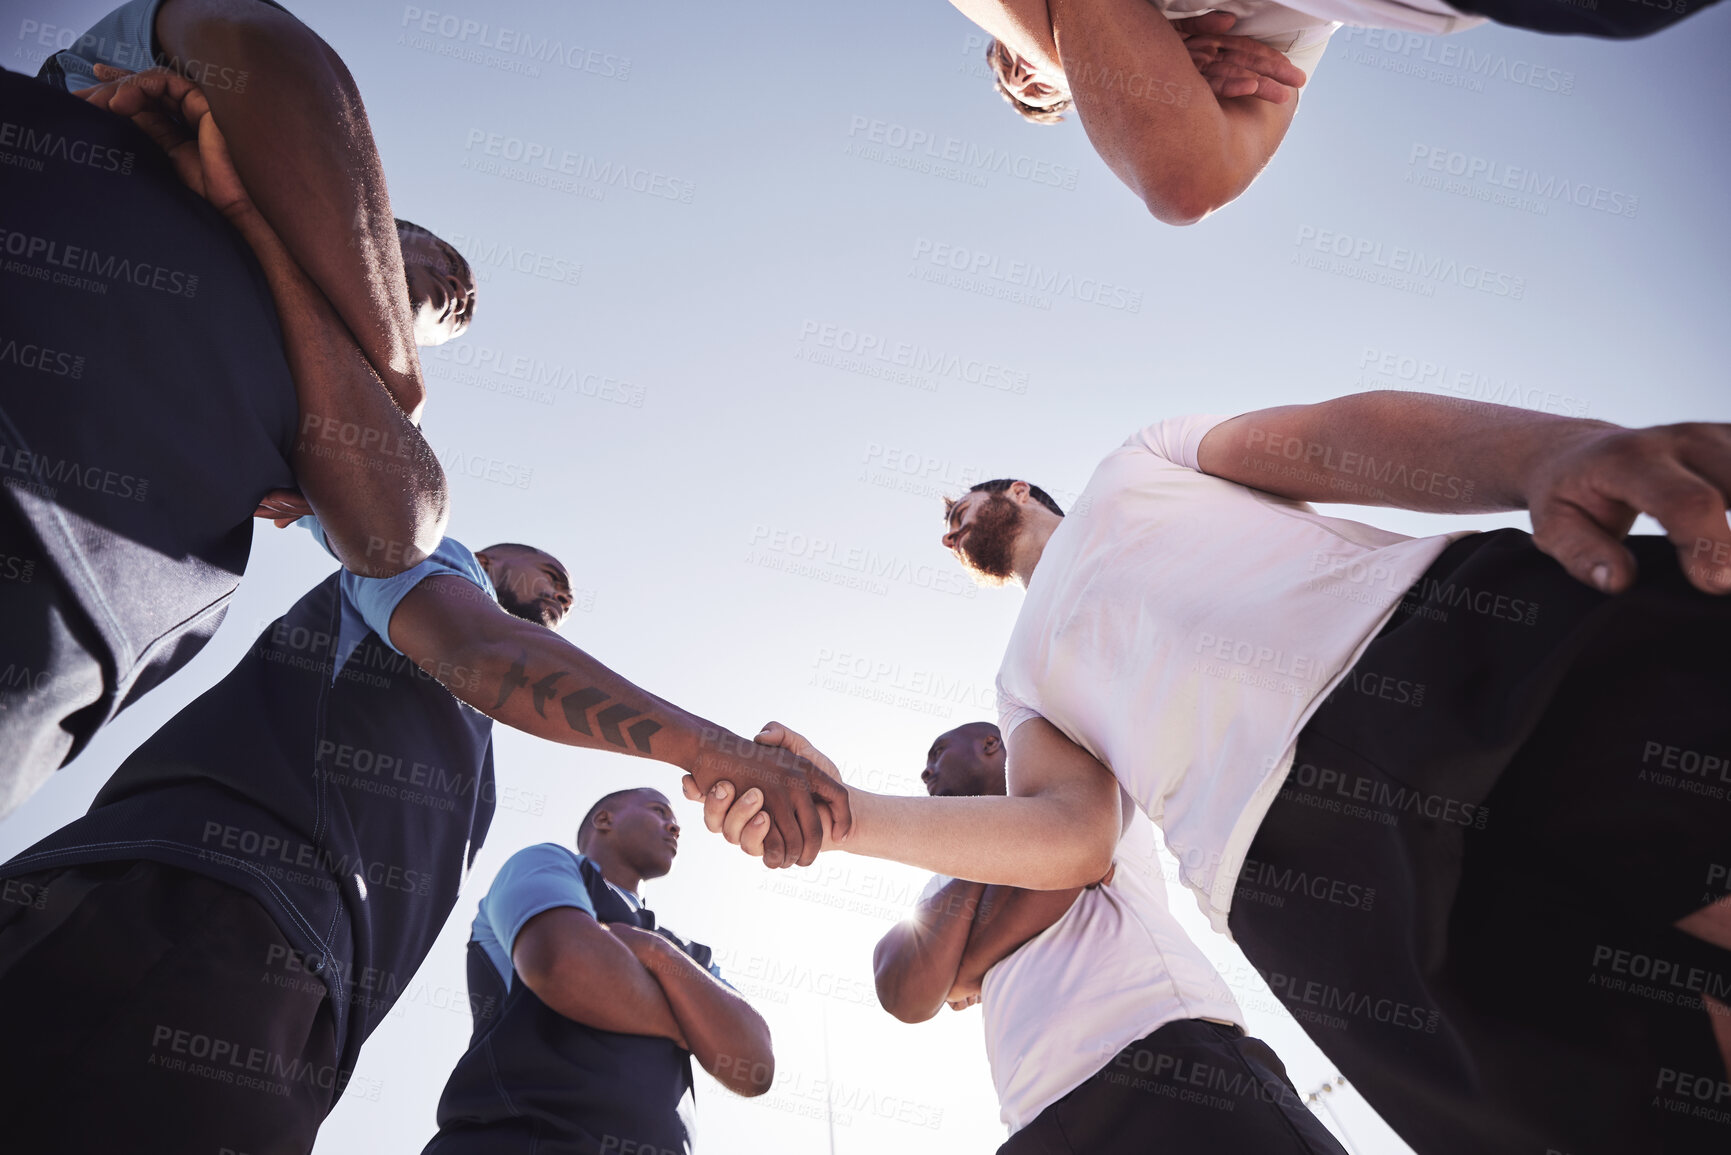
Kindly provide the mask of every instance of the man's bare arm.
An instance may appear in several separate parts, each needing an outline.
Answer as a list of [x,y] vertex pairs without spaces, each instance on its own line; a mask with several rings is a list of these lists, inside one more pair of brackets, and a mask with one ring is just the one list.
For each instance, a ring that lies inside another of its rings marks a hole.
[[767,1092],[773,1083],[774,1059],[771,1035],[763,1018],[751,1005],[659,933],[615,923],[608,928],[632,953],[659,985],[686,1041],[682,1044],[708,1073],[733,1092],[750,1098]]
[[705,788],[719,778],[759,786],[769,797],[775,832],[773,865],[811,864],[820,848],[820,829],[815,798],[827,798],[843,821],[847,813],[846,793],[840,784],[790,752],[744,739],[639,687],[549,629],[508,614],[473,582],[451,575],[436,575],[420,582],[398,604],[389,623],[392,644],[458,697],[495,720],[549,741],[659,760],[688,770]]
[[1080,887],[1048,891],[1036,891],[1013,887],[993,886],[985,890],[956,973],[956,986],[970,993],[977,990],[987,971],[1057,922],[1074,904],[1085,888]]
[[[1041,717],[1019,724],[1008,740],[1008,797],[910,797],[881,795],[846,787],[854,823],[845,838],[830,836],[827,807],[819,812],[825,823],[823,848],[888,859],[957,878],[1041,890],[1061,890],[1093,883],[1108,871],[1121,827],[1120,787],[1110,771]],[[728,783],[702,786],[686,781],[686,797],[704,802],[706,826],[752,854],[759,854],[766,823],[757,817],[760,801],[753,790],[733,791]],[[802,735],[771,722],[757,740],[782,746],[830,773],[834,765]]]
[[1166,223],[1189,225],[1238,197],[1268,163],[1284,138],[1297,106],[1297,98],[1278,104],[1252,96],[1217,98],[1192,61],[1177,30],[1148,0],[1049,0],[1054,41],[1077,110],[1091,142],[1105,163],[1141,198],[1154,216]]
[[874,949],[873,961],[876,991],[882,1008],[904,1023],[919,1023],[930,1019],[944,1006],[947,994],[955,984],[978,905],[986,886],[960,879],[950,881],[917,907],[912,915],[886,932]]
[[415,344],[401,252],[381,165],[358,89],[340,58],[325,42],[292,15],[253,0],[167,0],[158,11],[154,33],[163,53],[195,82],[203,79],[210,106],[228,136],[238,174],[293,257],[335,309],[398,406],[414,419],[424,403],[425,389]]
[[1242,414],[1210,430],[1199,446],[1198,465],[1206,473],[1296,500],[1382,505],[1421,511],[1467,513],[1528,509],[1536,543],[1579,580],[1611,593],[1627,589],[1634,579],[1636,563],[1621,541],[1640,512],[1651,515],[1665,527],[1693,584],[1711,594],[1731,591],[1731,529],[1725,520],[1731,495],[1731,425],[1700,422],[1631,430],[1604,422],[1416,393],[1386,390]]
[[170,158],[179,177],[220,211],[252,248],[272,293],[299,408],[299,426],[290,459],[306,510],[319,516],[328,543],[349,570],[370,577],[389,577],[422,561],[441,539],[449,507],[444,472],[419,430],[395,404],[331,303],[306,275],[264,217],[234,169],[227,143],[201,88],[162,67],[136,74],[98,64],[96,74],[105,82],[78,94],[93,104],[134,120]]
[[689,1050],[688,1042],[659,984],[626,944],[588,913],[575,907],[556,907],[536,915],[522,926],[511,949],[516,976],[555,1012],[585,1025],[613,1032],[664,1037]]

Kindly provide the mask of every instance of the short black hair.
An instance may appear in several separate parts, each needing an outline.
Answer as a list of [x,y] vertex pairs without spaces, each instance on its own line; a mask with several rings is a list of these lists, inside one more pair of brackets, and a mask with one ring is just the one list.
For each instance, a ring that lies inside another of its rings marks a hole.
[[636,794],[648,788],[644,787],[634,787],[614,791],[603,796],[594,803],[581,821],[577,830],[576,838],[578,851],[583,852],[594,832],[594,819],[599,812],[610,807],[628,796]]
[[394,218],[394,222],[399,235],[399,241],[406,234],[412,236],[419,235],[431,238],[445,251],[465,279],[473,283],[475,278],[469,262],[452,244],[425,227],[400,218]]
[[[968,493],[981,492],[996,494],[1004,494],[1019,479],[1000,478],[979,483],[969,488]],[[1064,517],[1064,512],[1053,498],[1040,487],[1028,482],[1030,496],[1040,504],[1060,517]],[[944,497],[944,509],[946,520],[957,499]]]

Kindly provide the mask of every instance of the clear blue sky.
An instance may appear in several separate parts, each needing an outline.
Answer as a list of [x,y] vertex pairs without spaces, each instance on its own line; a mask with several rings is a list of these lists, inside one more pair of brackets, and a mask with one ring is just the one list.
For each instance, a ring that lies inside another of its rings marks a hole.
[[[1073,495],[1100,457],[1139,424],[1188,411],[1234,412],[1378,387],[1424,388],[1634,424],[1726,416],[1728,238],[1723,113],[1731,104],[1724,5],[1650,41],[1615,45],[1485,28],[1445,41],[1337,33],[1274,164],[1239,202],[1195,228],[1159,226],[1094,156],[1079,125],[1025,126],[988,90],[974,28],[940,0],[878,8],[794,3],[563,5],[512,0],[441,7],[324,0],[290,5],[343,55],[366,97],[397,213],[454,238],[484,277],[472,332],[429,358],[428,436],[451,474],[458,539],[534,541],[564,558],[581,593],[565,635],[651,689],[747,734],[771,716],[806,730],[864,787],[910,793],[935,732],[991,713],[991,683],[1019,594],[972,588],[938,547],[941,493],[1009,473]],[[681,798],[691,828],[674,874],[645,891],[665,923],[708,943],[772,1024],[781,1068],[776,1091],[753,1102],[701,1085],[698,1142],[709,1153],[827,1150],[826,1098],[838,1153],[990,1151],[1002,1136],[974,1011],[907,1028],[871,1000],[869,950],[924,881],[914,870],[838,855],[773,877],[707,834]],[[600,792],[644,782],[679,796],[672,770],[498,733],[497,766],[506,802],[443,936],[395,1015],[374,1037],[317,1150],[415,1152],[432,1132],[434,1102],[468,1035],[462,948],[475,901],[506,856],[533,841],[567,841]],[[192,666],[111,728],[0,830],[0,855],[10,855],[77,814],[136,742],[230,667],[258,629],[331,568],[305,535],[264,530],[228,624]],[[1236,985],[1255,1031],[1274,1043],[1305,1090],[1333,1073],[1228,943],[1207,931],[1186,892],[1173,905]],[[33,71],[42,55],[25,22],[82,29],[106,9],[104,2],[7,3],[5,66]],[[1405,1150],[1349,1090],[1333,1107],[1358,1155]],[[1362,512],[1404,532],[1436,532],[1441,519]],[[1391,262],[1418,267],[1403,284],[1376,283]],[[1497,181],[1528,189],[1499,204]]]

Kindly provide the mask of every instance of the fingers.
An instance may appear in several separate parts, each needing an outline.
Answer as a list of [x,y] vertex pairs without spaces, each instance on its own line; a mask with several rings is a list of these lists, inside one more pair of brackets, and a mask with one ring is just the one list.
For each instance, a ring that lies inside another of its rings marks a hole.
[[1564,467],[1561,483],[1553,483],[1533,507],[1534,541],[1578,579],[1611,594],[1627,589],[1636,576],[1633,559],[1621,542],[1639,512],[1657,519],[1678,551],[1680,564],[1691,583],[1708,594],[1731,592],[1731,527],[1727,525],[1727,494],[1731,489],[1731,432],[1719,426],[1693,425],[1621,433],[1604,438]]
[[[780,832],[766,816],[762,824],[752,832],[751,846],[757,846],[758,831],[767,831],[763,834],[760,848],[762,857],[766,865],[773,869],[785,863],[787,853],[784,839]],[[747,845],[747,852],[752,853],[751,849]]]
[[759,812],[748,821],[743,828],[739,845],[748,854],[768,860],[769,843],[774,840],[777,856],[785,855],[785,845],[776,832],[767,812]]
[[1621,541],[1634,519],[1634,511],[1625,508],[1621,517],[1604,510],[1594,515],[1572,503],[1560,501],[1541,510],[1533,509],[1534,545],[1558,561],[1576,579],[1607,594],[1618,593],[1632,586],[1636,575],[1636,561]]
[[689,801],[698,801],[702,799],[703,793],[694,776],[690,774],[685,774],[681,783],[682,792]]
[[826,808],[829,820],[829,828],[825,834],[838,842],[846,839],[851,830],[852,820],[848,788],[837,779],[820,771],[811,775],[811,789],[820,804]]
[[[742,834],[748,822],[756,816],[763,807],[764,795],[762,790],[752,787],[739,796],[738,801],[726,809],[720,823],[719,830],[728,842],[736,845],[740,844]],[[710,804],[706,802],[706,825],[708,825]]]
[[[790,792],[801,839],[800,848],[788,859],[801,867],[811,866],[822,848],[823,830],[811,789],[801,789],[796,785]],[[809,783],[824,776],[822,772],[813,768],[804,776]]]
[[781,747],[810,762],[827,774],[839,776],[839,772],[832,760],[818,750],[806,737],[778,722],[772,721],[765,724],[756,739],[761,744]]

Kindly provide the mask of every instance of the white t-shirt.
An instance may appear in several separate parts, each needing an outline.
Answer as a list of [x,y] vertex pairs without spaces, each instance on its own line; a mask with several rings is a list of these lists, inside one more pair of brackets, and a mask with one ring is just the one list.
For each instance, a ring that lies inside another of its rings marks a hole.
[[[1106,457],[1047,544],[1030,583],[998,675],[1000,727],[1007,739],[1018,724],[1040,715],[1111,769],[1131,798],[1156,822],[1214,928],[1224,933],[1234,885],[1250,843],[1289,770],[1299,730],[1393,612],[1403,595],[1457,534],[1416,539],[1316,512],[1309,506],[1198,472],[1195,458],[1202,436],[1225,417],[1192,416],[1150,425]],[[1359,473],[1389,483],[1390,470],[1405,464],[1358,461]]]
[[[982,987],[985,1045],[1005,1124],[1014,1133],[1109,1062],[1123,1047],[1168,1023],[1182,1019],[1207,1018],[1243,1025],[1243,1015],[1224,980],[1180,927],[1168,909],[1151,826],[1141,815],[1134,815],[1114,855],[1116,870],[1110,883],[1084,892],[1056,923],[988,970]],[[950,879],[935,875],[922,897],[929,897]]]
[[1267,0],[1223,0],[1215,4],[1204,0],[1153,0],[1163,15],[1174,21],[1213,11],[1228,11],[1239,17],[1230,32],[1255,39],[1278,49],[1310,78],[1324,53],[1328,40],[1339,26],[1335,20]]
[[1486,22],[1486,17],[1461,13],[1441,0],[1289,0],[1286,5],[1267,0],[1154,0],[1164,16],[1173,21],[1215,10],[1231,12],[1239,17],[1230,33],[1252,37],[1279,49],[1309,76],[1329,37],[1342,24],[1401,30],[1431,35],[1459,32]]

